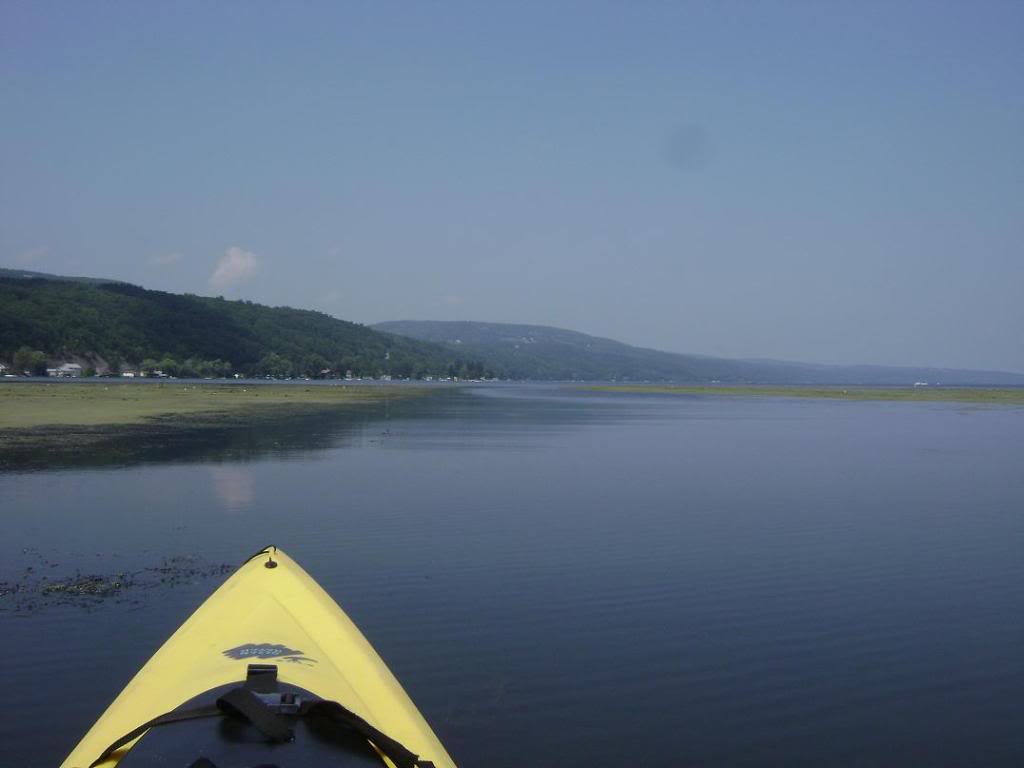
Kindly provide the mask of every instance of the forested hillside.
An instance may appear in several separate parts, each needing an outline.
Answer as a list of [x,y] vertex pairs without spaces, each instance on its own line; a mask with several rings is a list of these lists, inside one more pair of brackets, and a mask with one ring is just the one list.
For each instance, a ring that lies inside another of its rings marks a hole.
[[471,322],[397,321],[376,324],[375,329],[445,345],[481,359],[501,377],[539,380],[702,381],[745,381],[743,366],[727,360],[669,353],[637,347],[568,330],[541,326]]
[[0,359],[11,363],[20,350],[41,351],[51,360],[81,359],[101,369],[157,367],[176,375],[226,375],[234,372],[258,376],[317,376],[323,370],[366,376],[422,377],[426,375],[476,377],[484,374],[483,366],[469,356],[432,344],[388,334],[312,311],[149,290],[123,283],[5,277],[0,277]]
[[473,322],[421,321],[394,321],[373,325],[375,329],[444,345],[450,349],[479,359],[498,376],[517,379],[651,381],[669,381],[683,383],[751,383],[758,384],[911,385],[922,380],[933,384],[1007,386],[1024,385],[1024,375],[1006,372],[860,365],[856,366],[824,365],[767,360],[747,360],[674,353],[638,347],[573,331],[545,326]]
[[833,366],[763,360],[740,360],[662,352],[567,330],[542,326],[469,322],[397,321],[366,327],[313,311],[149,290],[125,283],[85,278],[64,278],[4,269],[0,274],[0,359],[17,371],[43,372],[55,362],[75,360],[100,372],[126,369],[159,370],[178,376],[339,376],[351,371],[355,376],[499,378],[529,380],[654,381],[706,383],[909,385],[922,380],[933,384],[1007,386],[1024,385],[1024,375],[1004,372],[879,366]]

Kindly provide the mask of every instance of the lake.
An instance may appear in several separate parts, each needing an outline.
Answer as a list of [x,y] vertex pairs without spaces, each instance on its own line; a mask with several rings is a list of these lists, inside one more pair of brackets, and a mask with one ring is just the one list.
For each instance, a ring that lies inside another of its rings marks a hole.
[[[1017,766],[1024,757],[1024,408],[797,399],[599,394],[556,386],[485,386],[455,389],[260,429],[212,431],[175,443],[134,442],[48,467],[44,456],[0,476],[0,500],[5,532],[0,548],[0,581],[34,583],[82,574],[148,573],[146,586],[97,602],[0,597],[0,680],[9,700],[0,727],[4,766],[56,766],[138,668],[224,578],[213,566],[238,563],[267,543],[285,548],[342,605],[384,657],[460,766]],[[164,583],[158,570],[166,560],[197,564],[193,574]]]

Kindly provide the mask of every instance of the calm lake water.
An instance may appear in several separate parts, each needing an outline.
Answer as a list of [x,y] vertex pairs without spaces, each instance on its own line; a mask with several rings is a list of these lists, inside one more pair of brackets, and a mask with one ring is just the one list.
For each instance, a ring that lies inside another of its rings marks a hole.
[[[461,766],[1018,766],[1024,764],[1024,407],[590,394],[555,387],[493,387],[457,390],[273,427],[216,433],[174,444],[133,443],[47,468],[39,460],[0,476],[0,581],[153,568],[174,555],[234,565],[268,542],[285,548],[340,602],[384,657]],[[0,597],[0,682],[8,698],[0,729],[4,766],[56,766],[134,672],[225,576],[201,576],[96,603],[22,606]]]

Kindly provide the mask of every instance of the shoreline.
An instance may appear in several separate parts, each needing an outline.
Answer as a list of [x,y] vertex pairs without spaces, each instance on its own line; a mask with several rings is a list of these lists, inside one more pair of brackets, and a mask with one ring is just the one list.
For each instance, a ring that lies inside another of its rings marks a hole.
[[312,441],[320,445],[346,423],[373,420],[388,412],[389,404],[412,401],[448,390],[413,386],[311,386],[284,384],[188,384],[180,382],[140,386],[116,384],[108,387],[94,383],[23,383],[9,387],[0,386],[0,472],[102,466],[192,460],[229,447],[239,455],[256,456]]
[[204,426],[229,426],[267,418],[276,419],[295,413],[382,402],[391,399],[423,396],[432,390],[423,387],[346,385],[342,386],[275,384],[196,383],[176,381],[137,385],[66,382],[57,383],[35,382],[0,385],[0,439],[71,429],[79,431],[105,431],[123,427],[200,428]]
[[870,387],[862,386],[846,387],[836,386],[712,385],[595,385],[581,388],[587,391],[608,393],[690,395],[728,397],[769,397],[891,402],[949,402],[996,405],[1024,405],[1024,388],[952,387]]

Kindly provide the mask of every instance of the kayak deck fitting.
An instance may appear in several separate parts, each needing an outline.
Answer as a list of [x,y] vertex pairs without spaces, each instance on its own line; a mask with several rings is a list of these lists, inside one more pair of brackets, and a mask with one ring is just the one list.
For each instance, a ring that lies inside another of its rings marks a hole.
[[290,768],[319,765],[456,768],[453,761],[384,662],[344,612],[300,566],[273,546],[254,555],[194,612],[139,671],[63,763],[61,768],[154,768],[158,766],[194,766],[198,768],[246,768],[257,764]]

